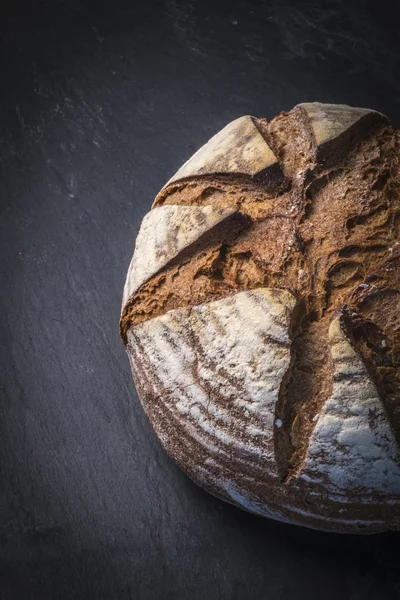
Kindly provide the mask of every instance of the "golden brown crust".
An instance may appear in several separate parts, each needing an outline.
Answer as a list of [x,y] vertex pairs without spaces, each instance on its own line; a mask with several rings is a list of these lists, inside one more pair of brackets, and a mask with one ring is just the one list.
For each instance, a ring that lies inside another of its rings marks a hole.
[[253,119],[253,123],[277,158],[276,164],[271,162],[266,182],[259,177],[233,173],[203,174],[175,178],[157,196],[154,206],[212,206],[235,207],[237,216],[211,236],[206,236],[147,280],[124,306],[120,332],[124,340],[130,328],[172,310],[199,305],[243,291],[259,288],[276,288],[290,291],[298,302],[291,332],[291,361],[281,385],[275,416],[280,425],[275,434],[275,452],[279,474],[283,481],[289,480],[302,468],[316,416],[332,392],[333,367],[328,342],[328,330],[334,316],[339,312],[352,345],[362,357],[379,392],[396,438],[400,444],[400,328],[398,316],[400,308],[400,245],[400,135],[390,127],[386,118],[377,112],[315,103],[300,105],[267,123],[265,119]]

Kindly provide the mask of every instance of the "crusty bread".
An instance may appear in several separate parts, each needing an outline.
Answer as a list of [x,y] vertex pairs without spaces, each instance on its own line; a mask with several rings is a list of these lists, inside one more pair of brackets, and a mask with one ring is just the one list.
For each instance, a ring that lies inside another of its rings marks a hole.
[[169,455],[200,485],[222,499],[261,515],[322,530],[367,533],[400,529],[400,134],[391,127],[386,117],[375,111],[341,105],[305,103],[269,121],[246,116],[229,124],[189,159],[159,193],[140,230],[125,286],[120,328],[127,349],[139,397],[157,435]]

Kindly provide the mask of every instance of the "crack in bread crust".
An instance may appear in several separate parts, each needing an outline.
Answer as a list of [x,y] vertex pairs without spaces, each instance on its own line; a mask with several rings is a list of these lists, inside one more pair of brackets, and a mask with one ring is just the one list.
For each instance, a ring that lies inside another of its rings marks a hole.
[[[290,364],[281,385],[275,415],[280,426],[275,428],[275,456],[281,481],[290,482],[302,469],[317,416],[332,392],[333,368],[327,333],[334,316],[341,310],[349,340],[365,363],[382,399],[393,432],[400,443],[400,339],[398,315],[400,306],[398,246],[400,237],[400,136],[380,113],[358,109],[348,115],[344,106],[302,104],[270,121],[252,118],[254,125],[277,158],[268,181],[240,174],[209,174],[174,179],[158,195],[153,206],[232,207],[243,220],[241,227],[226,227],[166,265],[141,286],[124,307],[121,323],[121,334],[125,342],[128,329],[172,310],[205,304],[243,291],[264,288],[287,290],[298,299],[296,316],[292,319]],[[344,115],[342,126],[335,115]]]

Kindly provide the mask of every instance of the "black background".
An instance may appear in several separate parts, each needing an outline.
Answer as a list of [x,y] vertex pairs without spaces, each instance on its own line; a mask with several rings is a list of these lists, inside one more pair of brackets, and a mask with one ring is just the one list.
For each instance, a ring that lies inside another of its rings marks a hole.
[[155,1],[38,1],[0,3],[0,238],[1,248],[0,349],[1,353],[0,426],[0,599],[228,599],[388,600],[400,598],[399,536],[395,533],[369,537],[342,536],[309,531],[252,516],[212,498],[192,484],[165,455],[154,438],[137,399],[124,350],[117,333],[123,283],[141,218],[166,180],[211,135],[233,118],[246,114],[270,117],[303,101],[337,102],[376,108],[400,125],[399,30],[400,12],[398,3],[264,1],[160,0]]

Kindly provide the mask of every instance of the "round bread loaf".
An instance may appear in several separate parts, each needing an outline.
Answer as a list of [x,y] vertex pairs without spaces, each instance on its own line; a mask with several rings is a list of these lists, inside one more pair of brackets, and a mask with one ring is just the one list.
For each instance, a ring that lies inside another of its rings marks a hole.
[[400,134],[392,129],[386,117],[376,111],[340,105],[305,102],[271,120],[244,116],[229,124],[188,160],[157,196],[153,206],[142,222],[125,285],[120,330],[126,345],[138,394],[155,432],[166,451],[193,480],[214,495],[254,513],[279,520],[328,531],[366,533],[400,529]]

